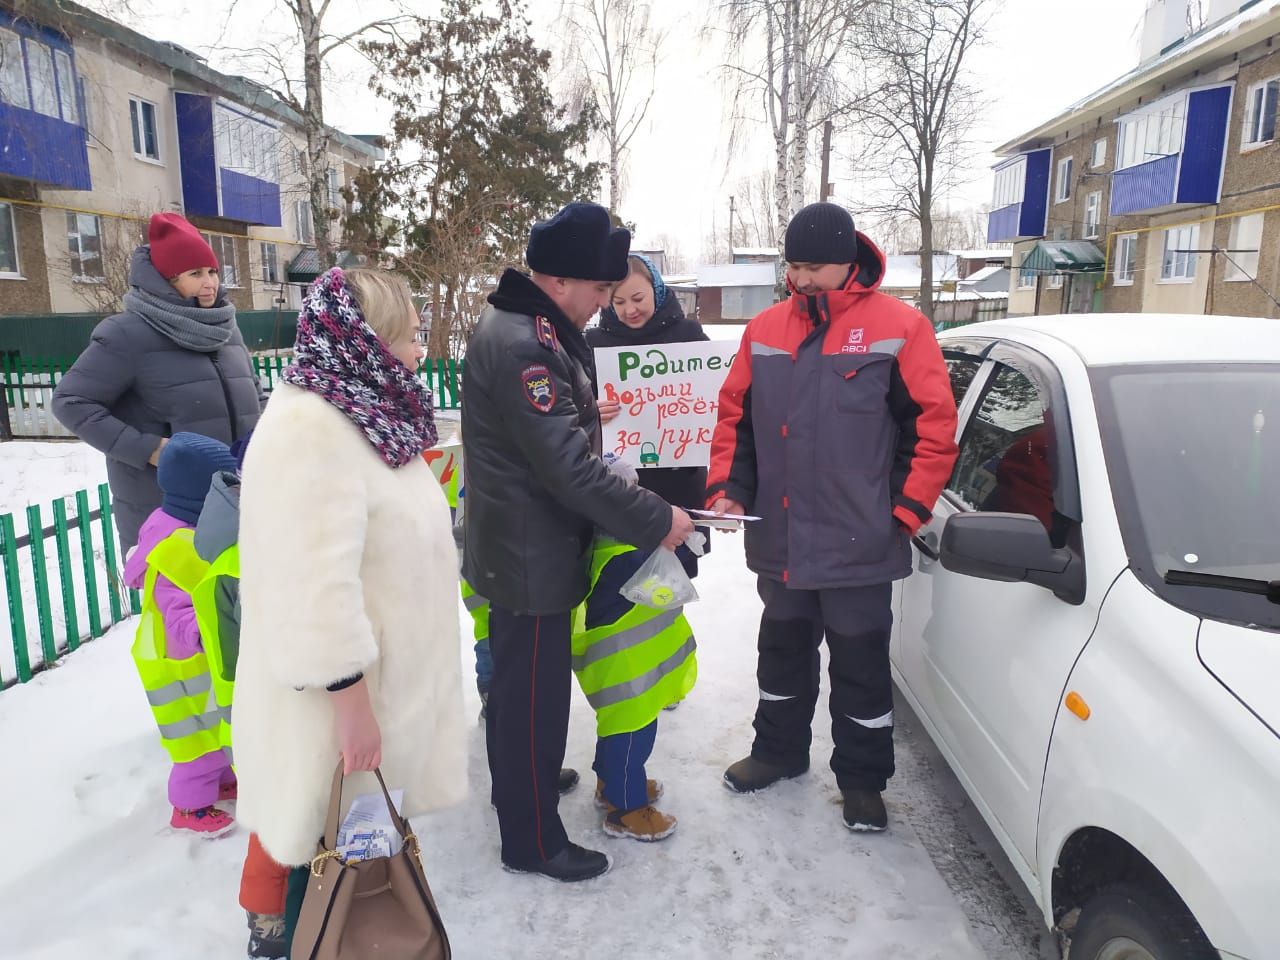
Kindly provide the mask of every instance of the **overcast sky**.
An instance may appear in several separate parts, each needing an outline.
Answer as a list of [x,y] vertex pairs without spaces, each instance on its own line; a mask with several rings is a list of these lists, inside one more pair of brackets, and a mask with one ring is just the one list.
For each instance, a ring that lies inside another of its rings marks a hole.
[[[637,243],[646,245],[662,234],[674,237],[691,262],[698,259],[708,232],[727,223],[729,194],[740,193],[741,181],[772,168],[772,142],[762,121],[756,134],[730,156],[720,53],[703,33],[707,0],[652,0],[655,18],[670,34],[646,122],[633,142],[627,170],[627,191],[620,209],[625,218],[637,224]],[[986,46],[971,53],[974,77],[985,98],[987,114],[974,139],[985,145],[974,158],[974,182],[947,200],[958,208],[989,201],[991,149],[1046,119],[1136,65],[1143,0],[1076,0],[1065,7],[1042,0],[995,0],[1000,13],[993,21]],[[291,22],[285,15],[262,16],[270,0],[202,0],[130,0],[134,14],[121,16],[135,28],[157,39],[173,40],[208,56],[212,65],[224,71],[262,77],[266,67],[261,58],[235,56],[234,49],[255,46],[263,37],[286,36]],[[355,54],[336,59],[325,100],[328,121],[350,133],[383,133],[391,111],[367,90],[369,67]],[[536,39],[553,48],[565,29],[558,19],[562,0],[529,0]],[[382,0],[334,0],[332,30],[351,27],[387,5]],[[837,197],[857,212],[856,182],[836,163]]]

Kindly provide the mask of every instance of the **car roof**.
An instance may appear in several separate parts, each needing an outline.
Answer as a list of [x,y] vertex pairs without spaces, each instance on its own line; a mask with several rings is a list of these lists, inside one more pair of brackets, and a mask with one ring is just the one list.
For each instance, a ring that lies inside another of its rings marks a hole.
[[939,334],[939,341],[979,336],[1030,342],[1046,335],[1073,349],[1088,366],[1134,363],[1280,362],[1280,319],[1150,313],[1138,314],[1101,313],[1012,318],[956,327]]

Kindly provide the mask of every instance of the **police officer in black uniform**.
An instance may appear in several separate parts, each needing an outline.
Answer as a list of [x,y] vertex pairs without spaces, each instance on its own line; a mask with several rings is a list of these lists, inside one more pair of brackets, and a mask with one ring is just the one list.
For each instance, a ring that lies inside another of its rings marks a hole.
[[689,516],[652,493],[612,475],[601,460],[601,430],[595,400],[593,359],[581,330],[608,301],[612,284],[627,275],[630,234],[612,227],[607,210],[593,203],[570,203],[550,220],[533,226],[525,256],[532,274],[506,269],[469,344],[464,374],[463,439],[467,478],[463,576],[490,604],[490,639],[494,670],[486,712],[488,756],[505,868],[565,881],[587,880],[609,870],[608,856],[570,843],[558,813],[558,786],[565,749],[571,688],[571,612],[589,592],[589,562],[595,526],[642,549],[679,546],[694,528]]

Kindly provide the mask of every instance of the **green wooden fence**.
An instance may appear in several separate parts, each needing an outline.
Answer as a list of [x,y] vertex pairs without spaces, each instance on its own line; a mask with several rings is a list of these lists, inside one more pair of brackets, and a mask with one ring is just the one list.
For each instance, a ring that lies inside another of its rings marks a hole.
[[[53,416],[51,406],[53,389],[76,358],[56,357],[29,358],[0,353],[0,374],[5,403],[0,415],[0,440],[11,439],[65,438],[72,436]],[[423,359],[417,373],[432,388],[437,409],[459,409],[461,405],[461,382],[463,363],[452,359]],[[291,359],[288,355],[254,354],[252,358],[254,368],[268,391],[274,388]]]
[[11,631],[12,650],[0,650],[0,689],[28,681],[37,673],[57,663],[63,656],[139,610],[139,595],[123,585],[119,544],[112,517],[108,484],[100,484],[94,492],[84,490],[56,500],[51,505],[52,524],[47,527],[41,505],[27,506],[21,534],[14,513],[0,514],[0,564],[3,568],[4,594]]

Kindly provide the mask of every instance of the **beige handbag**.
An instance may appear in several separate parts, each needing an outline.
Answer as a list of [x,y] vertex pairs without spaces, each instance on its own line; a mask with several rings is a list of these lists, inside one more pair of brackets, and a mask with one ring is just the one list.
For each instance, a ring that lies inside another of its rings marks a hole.
[[361,960],[375,956],[381,960],[451,960],[449,941],[421,866],[418,841],[393,804],[380,771],[375,771],[394,824],[403,838],[402,850],[390,857],[347,863],[335,852],[343,779],[343,764],[339,761],[333,781],[325,831],[312,866],[290,952],[291,960]]

